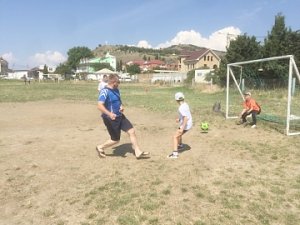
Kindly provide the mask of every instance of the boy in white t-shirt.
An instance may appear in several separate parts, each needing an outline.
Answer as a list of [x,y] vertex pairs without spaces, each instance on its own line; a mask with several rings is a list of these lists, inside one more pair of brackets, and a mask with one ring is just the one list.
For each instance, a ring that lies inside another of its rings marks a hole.
[[178,91],[175,95],[175,99],[179,105],[178,111],[179,113],[179,118],[175,120],[177,121],[175,122],[179,122],[179,127],[175,133],[173,137],[173,151],[169,156],[168,154],[168,158],[178,158],[178,150],[182,149],[183,148],[182,139],[182,135],[192,128],[193,123],[192,121],[192,117],[188,104],[184,101],[184,97],[183,93],[179,92]]
[[109,77],[105,74],[104,74],[102,80],[99,82],[98,87],[98,91],[100,95],[101,90],[107,86],[108,78]]

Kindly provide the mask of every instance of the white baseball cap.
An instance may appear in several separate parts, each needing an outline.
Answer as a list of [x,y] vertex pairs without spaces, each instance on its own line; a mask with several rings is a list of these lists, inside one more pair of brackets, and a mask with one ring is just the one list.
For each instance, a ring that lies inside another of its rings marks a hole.
[[245,92],[244,95],[248,95],[251,96],[251,92]]
[[184,100],[184,96],[182,92],[177,92],[175,95],[175,100],[178,100],[176,101],[180,100]]

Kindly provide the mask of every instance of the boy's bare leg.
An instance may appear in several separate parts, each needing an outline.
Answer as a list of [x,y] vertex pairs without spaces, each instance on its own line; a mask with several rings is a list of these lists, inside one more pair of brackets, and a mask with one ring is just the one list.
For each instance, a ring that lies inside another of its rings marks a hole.
[[182,132],[179,130],[177,130],[173,137],[173,151],[177,151],[178,145],[180,143],[182,135]]
[[178,158],[178,145],[180,141],[181,137],[183,133],[182,131],[178,129],[173,136],[173,152],[167,157],[170,158]]
[[182,144],[182,135],[181,135],[178,140],[178,145]]

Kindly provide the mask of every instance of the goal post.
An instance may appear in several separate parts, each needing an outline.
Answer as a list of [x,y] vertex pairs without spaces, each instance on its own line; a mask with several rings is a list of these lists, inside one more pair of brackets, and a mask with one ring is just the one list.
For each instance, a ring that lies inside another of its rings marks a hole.
[[[286,65],[288,69],[288,74],[286,74],[287,80],[287,85],[283,85],[280,91],[276,89],[270,90],[268,89],[261,93],[261,95],[265,95],[267,91],[270,95],[278,92],[282,92],[282,96],[274,99],[274,103],[279,105],[279,100],[282,101],[281,107],[275,108],[271,110],[271,106],[267,102],[263,105],[262,109],[265,115],[261,115],[270,118],[275,114],[274,118],[276,117],[281,118],[282,124],[284,124],[284,130],[283,132],[287,135],[300,135],[300,77],[299,72],[294,59],[294,55],[286,55],[280,56],[259,59],[246,61],[227,64],[226,96],[226,119],[237,118],[239,113],[242,109],[241,108],[241,102],[244,101],[243,89],[244,81],[245,77],[243,68],[249,66],[249,64],[256,64],[260,65],[272,61],[287,60],[289,65]],[[238,109],[239,107],[239,112],[237,112],[237,101],[232,101],[232,95],[238,96],[239,102]],[[239,71],[240,75],[239,79],[237,81],[237,71]],[[254,92],[258,92],[257,88],[254,87]],[[295,89],[299,93],[295,94]],[[264,109],[264,105],[269,111]],[[291,129],[291,125],[296,128]],[[273,115],[267,114],[271,112]],[[235,111],[230,109],[235,108]],[[281,113],[279,117],[279,112]]]

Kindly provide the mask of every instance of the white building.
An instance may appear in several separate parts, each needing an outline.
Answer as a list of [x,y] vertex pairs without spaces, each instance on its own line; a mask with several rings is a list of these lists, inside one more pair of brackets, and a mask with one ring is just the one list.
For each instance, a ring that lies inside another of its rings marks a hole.
[[153,76],[151,80],[151,83],[163,82],[166,83],[183,83],[183,81],[187,78],[187,74],[185,73],[181,73],[177,71],[159,70],[154,70],[160,73],[153,74]]
[[204,79],[206,79],[206,75],[207,75],[213,71],[215,70],[213,69],[197,69],[199,70],[195,70],[195,83],[209,83],[211,82]]
[[[48,73],[54,73],[56,69],[56,67],[54,66],[50,66],[46,65],[48,71]],[[40,65],[39,68],[39,70],[43,70],[45,66],[45,65]]]
[[8,79],[23,79],[25,77],[29,78],[28,77],[28,72],[30,71],[26,70],[14,70],[13,72],[9,72],[8,75]]

